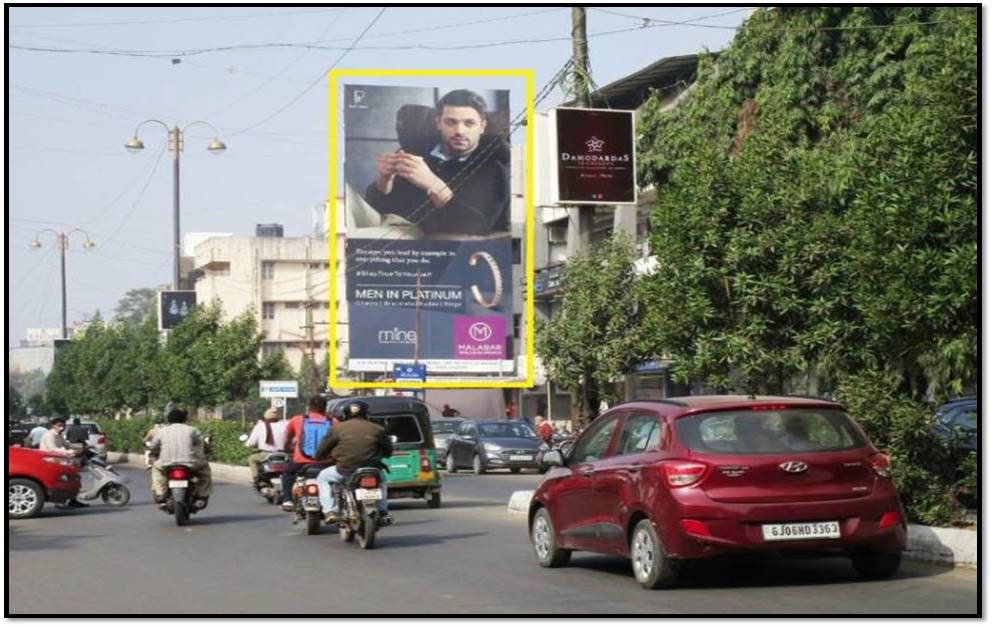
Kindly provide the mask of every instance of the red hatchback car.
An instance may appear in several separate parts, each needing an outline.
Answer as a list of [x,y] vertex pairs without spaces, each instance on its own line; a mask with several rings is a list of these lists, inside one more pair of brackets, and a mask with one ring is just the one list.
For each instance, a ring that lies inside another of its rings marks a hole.
[[624,403],[601,415],[585,430],[567,456],[554,450],[545,454],[544,463],[553,467],[538,487],[530,504],[528,520],[532,545],[539,563],[549,568],[566,564],[574,550],[616,554],[631,558],[636,579],[647,589],[676,584],[685,561],[727,555],[849,555],[857,572],[866,577],[888,577],[898,570],[907,535],[904,511],[890,476],[890,460],[872,445],[840,404],[820,399],[789,397],[700,396]]
[[7,464],[8,504],[8,517],[14,519],[30,518],[41,512],[46,501],[60,503],[76,496],[80,488],[79,466],[76,460],[58,453],[16,446],[9,446]]

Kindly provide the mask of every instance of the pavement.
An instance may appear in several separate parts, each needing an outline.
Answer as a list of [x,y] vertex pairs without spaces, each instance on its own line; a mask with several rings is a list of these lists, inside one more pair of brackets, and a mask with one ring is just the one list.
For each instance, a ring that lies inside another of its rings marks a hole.
[[35,614],[220,614],[243,613],[285,616],[305,614],[656,614],[926,614],[976,614],[979,609],[977,571],[910,562],[891,581],[858,580],[846,559],[770,561],[762,565],[718,563],[701,566],[680,589],[643,591],[633,579],[627,559],[578,553],[566,569],[543,569],[535,562],[522,519],[506,510],[512,492],[533,489],[542,477],[532,474],[459,474],[443,478],[443,508],[430,511],[420,499],[390,502],[397,524],[381,531],[375,548],[367,551],[343,542],[326,527],[319,536],[308,536],[276,507],[266,503],[245,484],[218,481],[209,508],[193,516],[190,526],[180,527],[152,504],[143,470],[121,467],[132,479],[133,501],[123,509],[98,505],[82,510],[59,510],[47,506],[40,518],[8,522],[8,614],[14,617]]

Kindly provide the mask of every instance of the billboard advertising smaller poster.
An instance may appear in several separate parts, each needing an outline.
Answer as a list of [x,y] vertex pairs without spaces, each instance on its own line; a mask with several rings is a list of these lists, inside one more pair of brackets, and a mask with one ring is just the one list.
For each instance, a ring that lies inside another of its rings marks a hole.
[[557,184],[552,187],[558,193],[557,202],[572,204],[635,204],[637,200],[634,130],[634,111],[560,108],[553,110],[552,129],[556,151],[554,172],[557,176]]
[[180,291],[159,291],[159,330],[167,330],[176,327],[192,313],[196,306],[196,292],[192,290],[184,290]]

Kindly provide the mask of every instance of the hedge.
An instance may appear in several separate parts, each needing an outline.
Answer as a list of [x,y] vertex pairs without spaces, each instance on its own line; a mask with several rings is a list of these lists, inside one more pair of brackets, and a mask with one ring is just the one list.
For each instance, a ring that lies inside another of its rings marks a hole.
[[[238,440],[239,435],[245,432],[238,421],[206,421],[192,420],[189,424],[211,438],[211,450],[210,461],[239,465],[247,465],[247,458],[253,452]],[[107,439],[107,450],[128,453],[144,453],[143,437],[153,424],[151,419],[138,418],[127,420],[104,419],[99,421]]]

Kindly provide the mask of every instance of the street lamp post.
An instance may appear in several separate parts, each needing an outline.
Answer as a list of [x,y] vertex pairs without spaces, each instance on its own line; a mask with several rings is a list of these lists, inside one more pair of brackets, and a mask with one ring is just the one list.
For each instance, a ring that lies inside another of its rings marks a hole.
[[155,119],[150,119],[142,122],[136,127],[133,138],[126,142],[125,147],[129,152],[136,153],[144,149],[144,144],[139,138],[139,132],[142,126],[148,123],[154,123],[163,127],[168,133],[168,146],[173,155],[173,238],[174,252],[173,289],[179,290],[180,286],[180,258],[181,254],[180,237],[180,154],[183,149],[184,138],[183,134],[190,127],[196,125],[204,125],[212,129],[215,134],[214,139],[208,144],[207,149],[211,154],[222,154],[228,147],[218,138],[219,132],[213,125],[203,121],[195,121],[188,124],[182,129],[177,126],[170,127],[162,121]]
[[56,238],[56,242],[60,255],[61,291],[61,305],[62,339],[68,339],[67,328],[67,299],[66,276],[66,252],[68,248],[70,235],[77,232],[83,234],[86,239],[82,247],[87,250],[94,248],[95,244],[91,239],[87,232],[79,228],[75,228],[67,232],[59,232],[52,229],[45,229],[38,231],[33,241],[28,244],[32,249],[40,249],[42,244],[38,237],[45,232],[52,233]]

